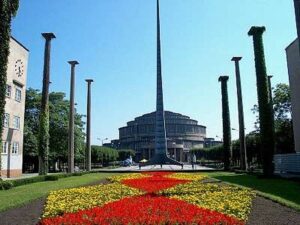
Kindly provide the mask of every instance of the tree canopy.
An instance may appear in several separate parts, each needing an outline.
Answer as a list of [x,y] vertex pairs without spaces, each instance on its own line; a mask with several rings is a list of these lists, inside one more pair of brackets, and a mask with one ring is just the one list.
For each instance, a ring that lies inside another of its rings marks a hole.
[[[49,94],[49,106],[50,114],[49,121],[50,127],[49,131],[50,135],[49,156],[50,161],[54,162],[58,161],[65,162],[67,161],[68,141],[68,132],[69,110],[69,100],[65,100],[65,93],[59,92],[53,92]],[[41,93],[37,90],[29,88],[26,93],[25,119],[24,130],[24,162],[35,162],[38,154],[38,141],[39,119],[39,115],[41,99]],[[85,135],[83,131],[84,123],[82,120],[82,115],[75,113],[75,160],[78,162],[82,162],[84,157],[84,149],[85,151],[84,138]]]
[[[275,124],[275,133],[276,153],[290,153],[294,152],[294,147],[293,130],[292,126],[291,107],[291,98],[290,89],[289,85],[282,83],[278,83],[275,87],[273,91],[273,104]],[[258,106],[255,104],[252,110],[257,116],[258,110]],[[259,129],[259,119],[258,116],[255,125],[257,132]]]

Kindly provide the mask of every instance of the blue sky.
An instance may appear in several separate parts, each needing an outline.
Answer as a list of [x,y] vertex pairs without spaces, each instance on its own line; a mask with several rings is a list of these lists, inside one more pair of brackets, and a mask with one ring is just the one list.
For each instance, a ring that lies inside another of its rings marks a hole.
[[[54,32],[57,37],[52,44],[51,73],[51,91],[64,91],[69,96],[70,67],[67,61],[77,59],[80,63],[76,71],[76,100],[79,112],[86,115],[86,84],[83,79],[91,78],[95,81],[92,86],[92,143],[99,143],[98,138],[118,139],[118,128],[126,125],[126,122],[155,109],[156,62],[156,0],[27,0],[22,2],[17,16],[13,21],[12,34],[30,50],[28,77],[28,87],[42,89],[42,75],[44,40],[39,33],[46,32]],[[266,26],[264,37],[266,60],[268,73],[274,75],[273,84],[283,82],[288,84],[288,77],[285,52],[285,47],[296,38],[296,28],[292,0],[229,0],[161,0],[162,65],[164,90],[165,109],[187,115],[196,120],[201,124],[207,126],[207,137],[222,136],[221,102],[220,84],[217,79],[221,75],[229,75],[229,97],[232,127],[238,129],[238,123],[234,65],[230,60],[234,56],[242,56],[241,69],[246,129],[247,133],[252,130],[255,117],[250,110],[257,101],[255,72],[252,39],[246,35],[251,25]],[[233,137],[238,138],[237,132],[233,131]]]

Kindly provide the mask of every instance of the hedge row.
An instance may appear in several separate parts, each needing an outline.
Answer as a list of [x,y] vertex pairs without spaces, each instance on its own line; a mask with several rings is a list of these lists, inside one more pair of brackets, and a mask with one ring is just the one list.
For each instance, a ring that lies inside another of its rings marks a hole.
[[0,181],[0,190],[7,190],[12,188],[15,187],[28,184],[46,181],[55,181],[59,179],[74,176],[79,176],[89,173],[87,172],[77,172],[79,173],[67,174],[68,173],[61,174],[47,175],[39,176],[28,178],[14,180]]

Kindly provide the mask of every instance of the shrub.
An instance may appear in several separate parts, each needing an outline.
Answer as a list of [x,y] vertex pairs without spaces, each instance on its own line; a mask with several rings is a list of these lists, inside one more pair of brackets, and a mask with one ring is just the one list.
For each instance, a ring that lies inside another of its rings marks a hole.
[[37,176],[35,177],[27,178],[15,180],[12,181],[14,187],[15,187],[27,184],[39,182],[45,181],[45,176]]
[[78,172],[71,175],[75,176],[81,176],[85,174]]
[[45,177],[45,181],[56,181],[60,178],[58,176],[54,175],[46,175]]
[[0,190],[7,190],[12,188],[13,187],[13,183],[10,181],[0,181]]

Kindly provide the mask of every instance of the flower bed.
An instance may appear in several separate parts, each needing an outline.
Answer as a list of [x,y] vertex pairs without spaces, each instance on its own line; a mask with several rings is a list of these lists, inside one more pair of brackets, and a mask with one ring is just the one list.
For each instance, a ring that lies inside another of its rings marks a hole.
[[193,182],[185,184],[176,186],[167,190],[164,190],[160,193],[171,198],[179,199],[199,206],[205,208],[213,210],[227,214],[233,216],[242,220],[246,220],[251,208],[252,200],[254,196],[254,192],[247,189],[228,185],[206,184],[201,183],[197,182]]
[[232,217],[219,213],[205,209],[200,208],[182,201],[159,196],[144,195],[136,197],[122,199],[121,201],[107,204],[103,207],[97,207],[90,210],[81,211],[80,213],[66,214],[61,217],[46,219],[43,221],[43,225],[79,224],[92,225],[98,224],[105,225],[112,225],[110,224],[119,225],[128,224],[132,225],[141,224],[190,224],[209,225],[207,224],[240,225],[244,223]]
[[128,179],[122,180],[122,183],[128,186],[140,189],[141,190],[152,193],[175,186],[179,184],[190,182],[187,180],[182,180],[173,178],[165,177],[171,173],[165,173],[164,175],[157,173],[152,173],[152,176],[148,177],[141,178],[135,179]]
[[131,174],[127,174],[114,176],[109,177],[108,180],[110,180],[112,182],[121,182],[122,180],[131,179],[136,179],[141,178],[150,177],[150,175],[148,175],[145,173],[129,173]]
[[146,225],[155,224],[203,224],[208,225],[212,224],[217,225],[244,224],[250,211],[252,198],[255,196],[252,191],[227,185],[205,184],[200,182],[207,177],[201,174],[195,174],[160,172],[151,172],[153,173],[131,174],[111,177],[112,184],[70,189],[52,192],[48,197],[43,217],[39,225],[49,225],[94,224],[114,224],[118,225],[125,224],[135,225],[140,224]]
[[196,173],[172,173],[167,177],[172,178],[184,180],[200,181],[209,178],[205,175]]
[[140,195],[144,192],[126,186],[119,183],[112,183],[114,184],[101,185],[86,187],[66,189],[64,190],[54,191],[50,193],[47,199],[46,206],[44,212],[43,217],[51,217],[61,215],[65,213],[76,212],[80,210],[92,208],[97,206],[101,206],[106,203],[118,200],[128,196]]

